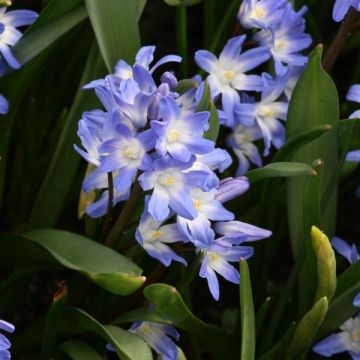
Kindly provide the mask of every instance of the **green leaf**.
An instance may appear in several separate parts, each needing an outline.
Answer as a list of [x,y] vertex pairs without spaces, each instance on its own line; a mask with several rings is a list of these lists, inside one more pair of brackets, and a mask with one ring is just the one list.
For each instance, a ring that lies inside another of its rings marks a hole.
[[117,252],[103,245],[79,235],[60,230],[51,229],[49,230],[38,230],[25,233],[25,236],[48,251],[57,261],[67,268],[75,270],[79,272],[101,287],[115,294],[124,295],[129,295],[139,288],[145,282],[145,277],[141,276],[142,270],[135,264]]
[[278,163],[273,163],[266,166],[262,168],[256,169],[249,171],[246,175],[251,183],[253,183],[264,179],[278,177],[288,177],[311,176],[316,176],[317,174],[312,167],[303,163],[287,162],[282,162]]
[[256,335],[255,318],[253,301],[252,296],[251,284],[249,271],[248,266],[246,260],[240,260],[240,301],[241,323],[241,338],[242,336],[241,345],[241,360],[254,360],[255,358]]
[[333,250],[329,240],[325,234],[320,231],[317,227],[313,226],[311,232],[312,241],[314,249],[315,254],[317,258],[317,265],[318,283],[315,301],[316,302],[321,298],[326,297],[330,301],[335,293],[336,285],[336,263],[334,250]]
[[204,83],[204,87],[202,95],[198,104],[195,110],[195,112],[206,111],[208,110],[210,105],[211,99],[211,92],[209,83],[206,80]]
[[67,297],[68,292],[66,283],[62,282],[59,286],[59,288],[54,295],[52,305],[47,313],[45,325],[43,334],[41,350],[41,358],[44,360],[51,359],[56,345],[59,329],[59,324],[62,319],[66,303]]
[[102,356],[96,351],[87,344],[79,340],[70,340],[63,343],[59,346],[59,350],[60,349],[65,353],[73,360],[103,360],[103,356]]
[[296,328],[294,336],[290,345],[287,352],[287,359],[290,359],[294,356],[298,354],[303,350],[307,348],[310,344],[317,331],[324,319],[328,309],[328,302],[326,297],[319,300],[313,307],[311,310],[309,310],[301,320]]
[[274,156],[272,162],[289,161],[296,153],[301,147],[320,137],[322,135],[332,129],[332,125],[320,125],[308,130],[306,130],[297,134],[295,137],[289,138],[286,142]]
[[94,108],[98,105],[98,101],[91,91],[84,91],[82,87],[95,78],[99,77],[105,73],[104,65],[100,53],[95,43],[91,50],[80,82],[79,87],[65,125],[62,131],[48,170],[40,188],[31,213],[28,226],[30,228],[51,227],[55,226],[61,213],[69,189],[73,183],[74,177],[80,162],[80,156],[73,150],[73,144],[78,142],[76,131],[78,121],[84,111]]
[[117,325],[123,324],[126,323],[131,323],[137,321],[148,321],[165,324],[171,324],[171,321],[165,318],[158,314],[155,310],[148,308],[138,308],[140,309],[135,309],[124,314],[117,318],[112,321],[112,324]]
[[210,104],[210,113],[209,124],[209,128],[204,135],[205,138],[213,141],[216,142],[219,133],[220,125],[218,113],[213,101],[211,101]]
[[186,305],[178,291],[174,287],[164,284],[153,284],[148,286],[144,290],[144,296],[155,306],[156,312],[160,314],[163,318],[170,320],[174,325],[188,332],[195,338],[196,338],[205,344],[208,350],[214,354],[219,359],[224,359],[224,354],[231,354],[232,344],[230,343],[230,336],[220,329],[205,323],[192,314]]
[[71,12],[36,30],[21,38],[19,42],[14,46],[12,50],[15,56],[22,65],[24,65],[51,45],[58,39],[77,25],[82,21],[87,18],[87,13],[85,7],[81,6]]
[[192,6],[197,4],[201,2],[203,0],[164,0],[165,3],[171,6]]
[[[339,107],[336,87],[329,75],[324,71],[321,65],[322,46],[318,46],[311,55],[308,65],[294,90],[289,106],[288,116],[286,124],[286,132],[289,139],[309,130],[316,128],[322,125],[329,125],[333,128],[325,134],[310,143],[301,147],[291,159],[292,161],[310,164],[317,159],[321,159],[324,164],[324,170],[321,176],[321,199],[322,199],[329,183],[336,174],[338,161],[338,145],[337,124],[339,117]],[[304,241],[311,242],[310,235],[310,225],[304,226],[304,195],[306,179],[299,177],[288,180],[288,189],[287,193],[288,205],[288,214],[290,234],[293,251],[295,255],[299,252],[300,246]],[[336,184],[330,191],[331,195],[327,207],[321,209],[324,231],[332,238],[335,226],[337,189]]]
[[84,0],[87,8],[91,23],[95,33],[99,48],[109,72],[112,73],[115,65],[121,58],[129,63],[133,63],[136,53],[140,46],[140,37],[137,23],[139,17],[137,5],[134,0],[108,0],[104,1],[92,0]]
[[132,360],[152,360],[152,354],[149,347],[141,337],[128,331],[112,325],[103,325],[91,316],[82,310],[77,308],[69,308],[66,313],[63,331],[64,335],[73,335],[86,332],[91,332],[95,333],[112,345],[121,359]]

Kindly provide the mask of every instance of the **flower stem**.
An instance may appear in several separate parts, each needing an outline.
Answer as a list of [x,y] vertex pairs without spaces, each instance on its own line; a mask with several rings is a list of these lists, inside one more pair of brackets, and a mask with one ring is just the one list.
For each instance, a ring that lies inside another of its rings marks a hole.
[[113,180],[113,176],[112,172],[108,172],[108,189],[109,193],[108,202],[107,212],[103,225],[102,234],[101,239],[104,239],[107,233],[112,220],[112,211],[113,205],[114,191]]
[[110,232],[106,239],[105,244],[106,245],[112,248],[116,247],[131,214],[133,209],[137,202],[141,193],[141,189],[137,181],[135,181],[131,194],[128,200],[125,204],[120,214]]
[[343,48],[348,36],[352,30],[353,24],[357,17],[357,12],[352,6],[346,17],[344,22],[341,25],[336,36],[326,54],[323,61],[323,67],[328,73],[332,68],[336,61],[340,53]]
[[178,51],[181,57],[182,57],[182,61],[180,65],[181,74],[182,78],[187,78],[188,74],[188,54],[187,31],[187,15],[185,6],[177,6],[176,9],[176,34]]

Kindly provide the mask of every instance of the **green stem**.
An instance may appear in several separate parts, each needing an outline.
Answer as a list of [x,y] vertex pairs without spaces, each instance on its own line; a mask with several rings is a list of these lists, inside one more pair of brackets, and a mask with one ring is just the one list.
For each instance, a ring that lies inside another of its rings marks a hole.
[[211,41],[214,37],[214,32],[216,27],[215,24],[215,9],[216,9],[214,0],[207,0],[203,2],[204,24],[204,40],[205,48],[209,48]]
[[191,283],[197,274],[199,269],[202,256],[203,256],[201,252],[199,252],[199,253],[193,260],[180,280],[176,287],[180,294],[183,294],[185,290],[189,287]]
[[103,225],[102,234],[101,239],[104,239],[107,233],[112,220],[112,213],[113,203],[114,191],[113,180],[113,176],[112,172],[108,172],[108,192],[109,190],[108,205],[107,212]]
[[346,17],[344,22],[342,23],[336,36],[326,54],[323,61],[323,65],[324,69],[328,72],[331,70],[343,48],[348,37],[352,30],[353,25],[358,15],[355,9],[351,7],[351,8]]
[[182,62],[180,64],[180,70],[182,78],[187,78],[188,74],[188,54],[187,31],[187,15],[185,6],[177,6],[176,9],[176,36],[178,52],[182,58]]
[[123,233],[124,229],[127,224],[128,220],[131,215],[133,209],[137,202],[139,198],[141,193],[141,189],[137,181],[136,181],[131,192],[130,198],[128,200],[125,204],[120,214],[105,241],[105,245],[106,245],[112,248],[116,247]]

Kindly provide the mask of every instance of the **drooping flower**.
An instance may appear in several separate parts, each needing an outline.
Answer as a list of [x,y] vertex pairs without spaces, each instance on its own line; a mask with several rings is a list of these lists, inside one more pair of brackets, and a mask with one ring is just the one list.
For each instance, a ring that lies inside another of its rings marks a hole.
[[332,15],[334,21],[339,22],[343,20],[345,16],[348,12],[351,6],[352,7],[356,10],[360,12],[360,0],[336,0],[334,6],[333,10]]
[[262,78],[256,75],[247,75],[246,72],[255,68],[269,59],[270,54],[266,47],[260,47],[249,50],[241,54],[242,46],[246,38],[246,35],[233,38],[229,40],[218,58],[207,50],[200,50],[195,53],[195,60],[199,67],[209,73],[207,80],[210,85],[212,96],[215,97],[221,94],[222,98],[222,105],[228,119],[227,127],[234,127],[235,108],[240,104],[240,96],[236,90],[262,91]]
[[173,326],[146,321],[138,322],[134,323],[129,330],[129,331],[139,335],[144,338],[144,339],[157,353],[161,355],[163,360],[177,360],[179,351],[176,345],[171,337],[177,341],[180,339],[180,335]]
[[287,66],[303,66],[308,62],[308,57],[301,54],[301,51],[309,47],[312,42],[311,36],[305,33],[305,21],[303,16],[307,10],[307,7],[303,7],[297,12],[294,11],[291,4],[287,4],[281,21],[275,28],[259,31],[254,36],[254,40],[258,42],[263,47],[267,47],[271,53],[275,63],[275,71],[278,76],[283,76],[287,71]]
[[[177,360],[179,352],[178,348],[172,339],[173,337],[177,342],[180,338],[180,334],[176,330],[174,326],[162,324],[157,323],[148,321],[135,321],[128,331],[136,334],[140,336],[147,342],[149,346],[157,352],[157,354],[161,355],[162,360]],[[115,352],[115,350],[111,344],[106,345],[107,350]]]
[[[0,359],[11,359],[11,355],[9,351],[11,344],[9,340],[8,340],[6,336],[0,333]],[[7,332],[11,333],[14,332],[15,328],[12,324],[4,320],[0,320],[0,329]]]
[[242,103],[237,109],[236,113],[238,116],[239,122],[244,125],[248,124],[252,126],[256,122],[262,134],[265,143],[264,152],[264,156],[268,155],[271,144],[272,142],[277,149],[282,146],[285,140],[285,129],[280,120],[285,121],[287,116],[288,103],[283,101],[278,100],[284,91],[287,80],[287,76],[280,77],[274,80],[268,74],[264,73],[262,76],[264,85],[260,102],[254,103]]
[[186,261],[175,253],[167,244],[186,241],[186,237],[178,228],[176,224],[161,225],[163,224],[153,219],[153,217],[146,211],[149,198],[148,195],[145,200],[145,210],[142,216],[138,227],[136,231],[136,239],[139,243],[149,255],[161,261],[165,266],[169,266],[172,260],[180,262],[186,265]]
[[15,69],[19,69],[21,65],[17,59],[16,59],[11,50],[11,47],[15,45],[22,36],[21,32],[16,28],[22,26],[31,25],[35,21],[38,16],[38,13],[28,10],[20,10],[6,11],[7,7],[1,7],[0,10],[0,75],[4,74],[6,64]]
[[242,258],[246,259],[252,256],[253,252],[253,248],[249,246],[244,246],[243,244],[250,241],[260,240],[271,236],[271,232],[248,224],[237,221],[231,221],[227,222],[220,222],[215,224],[215,232],[223,236],[215,240],[214,232],[208,242],[199,248],[203,255],[201,268],[199,273],[200,277],[207,279],[208,285],[211,293],[215,300],[218,300],[220,295],[219,283],[216,274],[217,273],[224,277],[228,281],[238,284],[240,280],[239,271],[229,262],[238,262]]
[[253,27],[262,29],[271,28],[275,27],[282,19],[284,12],[285,5],[287,4],[287,0],[244,0],[242,2],[237,16],[240,23],[244,28],[251,28]]
[[245,174],[248,170],[250,166],[250,162],[254,164],[259,167],[262,167],[262,160],[259,153],[258,149],[253,142],[254,141],[262,138],[262,134],[260,128],[256,124],[251,127],[245,127],[241,125],[238,125],[233,132],[227,139],[227,144],[231,147],[238,159],[239,165],[236,172],[236,176],[240,176]]

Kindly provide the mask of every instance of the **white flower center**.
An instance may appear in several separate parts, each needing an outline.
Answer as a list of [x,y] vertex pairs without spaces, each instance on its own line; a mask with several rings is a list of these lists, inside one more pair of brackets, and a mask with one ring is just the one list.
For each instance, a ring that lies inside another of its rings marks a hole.
[[245,142],[251,142],[251,137],[249,135],[245,134],[234,134],[235,140],[237,144],[239,144]]
[[145,335],[145,336],[150,334],[151,330],[150,326],[147,324],[142,324],[138,329],[138,330],[141,334]]
[[274,117],[275,113],[273,109],[268,106],[267,106],[262,105],[257,108],[258,114],[259,116]]
[[222,72],[223,77],[223,81],[224,79],[226,83],[230,83],[234,78],[235,75],[233,71],[227,70]]
[[164,174],[159,177],[159,180],[160,184],[165,185],[166,187],[174,185],[175,180],[173,176],[169,174]]
[[282,39],[275,39],[274,46],[275,49],[278,50],[284,49],[286,46],[286,41]]
[[258,19],[263,18],[265,14],[265,10],[262,7],[258,6],[254,8],[252,12],[252,16],[256,19]]
[[123,153],[126,158],[134,160],[139,158],[140,152],[140,148],[137,146],[127,146],[123,152]]
[[174,142],[178,140],[180,136],[180,131],[176,129],[171,129],[167,132],[166,139],[169,142]]
[[197,211],[198,210],[201,208],[202,204],[200,200],[199,199],[195,199],[193,202],[194,207]]

